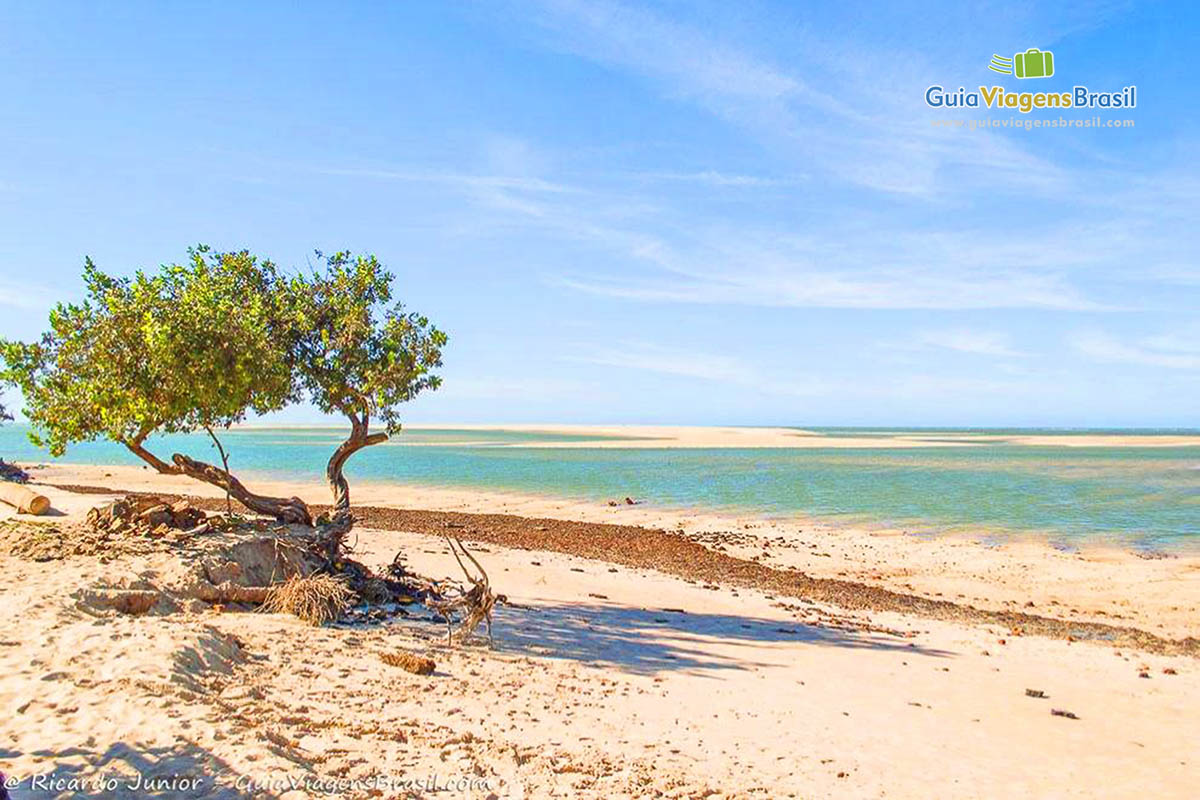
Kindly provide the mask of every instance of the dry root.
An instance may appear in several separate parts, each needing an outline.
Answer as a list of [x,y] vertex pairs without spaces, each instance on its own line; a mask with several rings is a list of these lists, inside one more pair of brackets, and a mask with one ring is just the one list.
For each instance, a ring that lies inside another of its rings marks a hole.
[[[459,539],[446,536],[446,540],[456,560],[472,587],[465,591],[455,586],[443,591],[442,587],[434,587],[441,598],[427,600],[426,604],[444,618],[447,626],[447,644],[452,644],[456,636],[460,642],[468,639],[480,623],[485,623],[489,646],[494,644],[492,632],[492,614],[496,604],[505,600],[504,595],[496,595],[491,589],[487,573]],[[478,578],[469,571],[460,556],[460,551],[479,573]],[[458,632],[453,631],[453,617],[455,613],[459,615]]]
[[287,581],[269,589],[260,610],[269,613],[289,613],[315,626],[338,619],[350,604],[355,595],[343,580],[324,574],[306,576],[294,576]]

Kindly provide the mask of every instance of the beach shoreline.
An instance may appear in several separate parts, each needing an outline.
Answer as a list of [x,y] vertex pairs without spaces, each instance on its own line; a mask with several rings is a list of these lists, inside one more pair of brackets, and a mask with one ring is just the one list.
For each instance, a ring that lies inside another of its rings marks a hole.
[[[343,796],[366,799],[380,780],[402,783],[424,775],[454,782],[453,796],[629,798],[657,796],[736,798],[879,796],[918,798],[951,791],[957,796],[1129,796],[1151,784],[1162,798],[1191,796],[1193,710],[1200,703],[1193,602],[1198,565],[1184,558],[1144,560],[1127,553],[1068,554],[1030,543],[1002,548],[847,530],[787,529],[779,521],[670,513],[640,505],[578,503],[526,496],[355,483],[352,497],[363,518],[350,539],[353,557],[379,571],[400,555],[407,570],[437,579],[459,574],[443,537],[462,537],[507,599],[496,611],[496,644],[445,645],[445,625],[414,607],[388,623],[308,627],[291,617],[208,605],[143,617],[86,610],[87,597],[158,586],[179,568],[169,546],[151,541],[100,556],[42,551],[35,561],[11,545],[37,528],[79,524],[90,507],[134,491],[187,495],[209,509],[224,509],[218,489],[132,467],[34,466],[32,485],[50,496],[56,515],[33,519],[1,514],[0,697],[0,734],[8,743],[0,765],[26,791],[37,774],[131,781],[187,775],[204,787],[187,797],[261,796],[300,800],[308,781],[344,780]],[[434,658],[437,671],[423,678],[388,665],[386,655],[399,651]],[[316,505],[327,499],[320,483],[264,481],[255,490],[298,493]],[[278,793],[236,794],[257,779],[277,781]]]
[[[1084,448],[1113,447],[1147,448],[1200,447],[1200,433],[1192,431],[1182,433],[1172,429],[1151,433],[1060,429],[963,430],[955,429],[896,429],[885,426],[841,429],[836,435],[817,429],[770,426],[690,426],[686,425],[521,423],[507,424],[453,423],[429,424],[406,424],[403,429],[415,432],[453,430],[484,433],[509,431],[559,436],[604,437],[578,440],[504,443],[497,446],[516,448],[589,449],[868,449],[880,447],[885,441],[888,448],[957,448],[999,443],[1031,447],[1061,447]],[[232,430],[256,431],[276,429],[295,431],[346,431],[341,425],[242,423]],[[402,436],[387,443],[393,446],[428,446],[404,441]]]
[[[848,580],[890,591],[963,604],[994,612],[1035,611],[1082,622],[1133,626],[1169,639],[1200,635],[1200,553],[1179,552],[1156,557],[1101,541],[1064,551],[1036,534],[994,541],[971,532],[920,536],[887,527],[834,524],[809,518],[768,516],[742,512],[662,508],[613,498],[611,503],[503,491],[422,486],[369,480],[354,483],[352,498],[356,505],[477,514],[506,514],[520,517],[621,525],[676,532],[721,552],[776,568],[798,570],[817,579]],[[57,464],[30,467],[34,480],[52,485],[117,486],[124,490],[222,498],[219,489],[181,476],[164,476],[139,467]],[[328,502],[328,487],[316,481],[285,481],[249,474],[244,478],[258,491],[279,496],[297,496],[315,506]]]

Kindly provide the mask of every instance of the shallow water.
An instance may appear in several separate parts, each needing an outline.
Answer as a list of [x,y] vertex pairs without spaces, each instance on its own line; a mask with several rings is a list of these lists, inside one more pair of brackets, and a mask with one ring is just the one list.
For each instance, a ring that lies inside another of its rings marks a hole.
[[[880,446],[867,449],[638,449],[537,447],[539,443],[611,439],[615,437],[449,429],[407,431],[388,444],[356,453],[347,471],[352,480],[506,490],[591,500],[632,497],[657,505],[781,515],[804,514],[835,521],[883,525],[921,533],[972,530],[998,537],[1033,533],[1065,546],[1103,541],[1138,548],[1175,550],[1200,546],[1200,447],[1035,447],[1004,443],[1004,435],[1064,431],[986,430],[932,432],[957,437],[970,433],[978,446],[911,448],[888,447],[895,431],[826,429],[822,434],[878,437]],[[295,480],[322,481],[325,461],[342,436],[338,429],[243,428],[221,434],[235,469]],[[61,460],[79,463],[141,464],[117,444],[99,442],[77,445]],[[0,428],[0,455],[11,460],[48,463],[49,457],[28,442],[24,425]],[[205,436],[179,435],[152,441],[150,447],[161,454],[177,451],[216,461],[215,451]]]

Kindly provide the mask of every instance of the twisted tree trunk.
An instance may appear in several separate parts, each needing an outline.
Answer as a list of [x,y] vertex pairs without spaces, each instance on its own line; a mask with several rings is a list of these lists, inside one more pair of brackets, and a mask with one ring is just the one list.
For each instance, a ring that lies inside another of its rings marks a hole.
[[337,563],[345,537],[353,527],[354,518],[350,511],[350,497],[349,486],[343,472],[344,465],[351,456],[360,449],[386,441],[389,436],[385,433],[369,434],[369,413],[364,407],[361,416],[348,409],[344,411],[352,426],[350,436],[338,446],[327,464],[326,475],[333,497],[333,506],[330,516],[330,523],[323,529],[323,539],[327,557],[331,563]]
[[280,498],[259,495],[249,491],[239,480],[227,471],[213,465],[198,461],[179,453],[173,455],[171,464],[163,461],[143,447],[143,439],[124,442],[128,449],[161,474],[184,475],[220,488],[253,512],[273,517],[280,522],[313,526],[312,518],[306,504],[298,497]]
[[369,434],[369,418],[365,410],[361,416],[347,412],[352,425],[351,434],[335,451],[327,465],[326,475],[333,497],[332,517],[337,517],[349,513],[350,499],[349,486],[343,474],[344,465],[355,452],[366,447],[387,441],[389,435],[382,433]]
[[299,497],[281,498],[259,495],[251,492],[235,477],[222,469],[177,453],[172,458],[181,473],[223,489],[252,512],[275,517],[279,522],[301,524],[312,527],[312,518],[306,504]]

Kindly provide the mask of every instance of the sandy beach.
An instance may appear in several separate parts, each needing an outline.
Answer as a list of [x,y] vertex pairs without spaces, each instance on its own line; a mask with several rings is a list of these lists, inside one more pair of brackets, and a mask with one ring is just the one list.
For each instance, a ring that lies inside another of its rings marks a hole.
[[899,5],[561,0],[479,3],[12,3],[5,7],[0,244],[0,800],[365,800],[1190,799],[1200,795],[1200,279],[1194,219],[1200,181],[1187,118],[1199,99],[1186,64],[1200,7],[1183,3],[948,3],[915,14]]
[[[454,429],[484,432],[503,430],[562,435],[614,437],[609,439],[506,444],[511,447],[676,449],[765,448],[821,448],[844,449],[877,448],[884,444],[889,448],[965,447],[987,443],[998,443],[1042,447],[1200,447],[1200,436],[1184,434],[1111,435],[1091,433],[1027,434],[968,433],[935,431],[923,432],[881,430],[870,435],[839,434],[835,435],[794,428],[728,426],[602,425],[522,424],[490,425],[455,424]],[[434,429],[438,426],[413,425],[408,428],[415,431]],[[392,443],[408,447],[402,437]]]
[[[16,545],[30,525],[65,525],[121,491],[151,491],[199,496],[219,507],[219,492],[135,468],[57,465],[33,471],[59,516],[4,522],[0,700],[3,769],[26,780],[13,797],[66,797],[72,792],[30,782],[40,774],[83,781],[124,774],[114,796],[157,796],[129,784],[137,775],[198,782],[163,797],[450,796],[485,797],[819,797],[1036,796],[1127,797],[1152,787],[1157,797],[1191,796],[1197,760],[1191,734],[1200,697],[1196,666],[1200,562],[1190,557],[1147,559],[1119,551],[1064,553],[1034,541],[991,548],[964,538],[928,540],[881,532],[791,526],[781,522],[563,502],[524,496],[366,485],[354,490],[365,520],[354,533],[355,557],[380,567],[401,551],[414,571],[436,577],[457,572],[440,534],[450,527],[471,545],[510,604],[497,610],[496,645],[445,646],[443,626],[419,611],[388,625],[309,628],[293,618],[210,606],[142,616],[96,612],[81,599],[98,587],[155,585],[172,572],[172,553],[152,550],[101,558],[64,554],[35,562]],[[414,676],[380,660],[394,650],[428,654],[438,663],[433,676]],[[262,485],[323,502],[323,486]],[[51,486],[112,487],[113,495],[71,492]],[[661,538],[650,556],[637,548],[638,533]],[[437,794],[414,780],[440,782]]]

